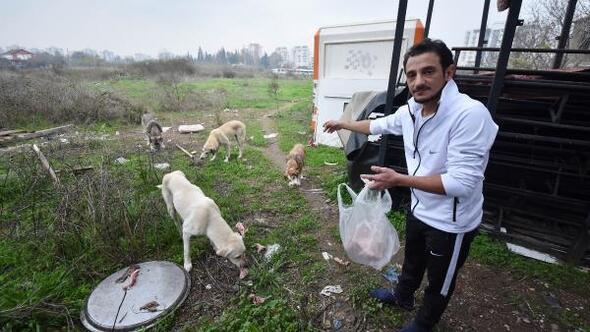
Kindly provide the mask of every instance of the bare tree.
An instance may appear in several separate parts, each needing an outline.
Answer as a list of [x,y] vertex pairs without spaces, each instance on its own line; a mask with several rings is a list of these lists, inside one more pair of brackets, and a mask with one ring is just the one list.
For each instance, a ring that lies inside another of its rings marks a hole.
[[[557,38],[560,34],[565,16],[568,0],[539,0],[531,3],[528,9],[528,14],[523,26],[518,28],[515,35],[513,46],[516,47],[539,48],[553,48],[557,46]],[[512,67],[537,69],[550,68],[553,60],[554,54],[533,53],[516,53],[511,56],[510,63]],[[574,16],[574,22],[582,18],[590,16],[590,0],[578,0]],[[574,66],[578,64],[580,57],[570,56],[564,57],[563,66],[570,65]]]
[[278,75],[274,74],[273,73],[271,80],[268,85],[268,92],[270,96],[274,99],[276,106],[277,111],[278,109],[278,103],[279,105],[278,98],[278,92],[280,88],[280,86],[278,80]]

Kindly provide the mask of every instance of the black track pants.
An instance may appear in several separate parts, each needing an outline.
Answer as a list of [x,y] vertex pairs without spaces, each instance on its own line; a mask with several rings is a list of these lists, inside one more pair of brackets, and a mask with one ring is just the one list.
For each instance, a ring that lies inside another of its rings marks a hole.
[[477,229],[467,233],[456,234],[444,232],[427,225],[408,212],[406,220],[405,254],[402,272],[395,292],[401,300],[407,300],[413,298],[415,291],[419,288],[425,271],[427,271],[428,285],[425,291],[423,303],[416,316],[416,322],[425,327],[432,327],[437,324],[446,308],[455,286],[455,282],[458,271],[467,258],[471,242],[477,233]]

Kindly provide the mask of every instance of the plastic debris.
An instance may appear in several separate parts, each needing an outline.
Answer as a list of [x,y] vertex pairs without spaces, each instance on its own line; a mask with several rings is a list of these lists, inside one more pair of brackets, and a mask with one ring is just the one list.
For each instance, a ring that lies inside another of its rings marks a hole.
[[332,324],[334,329],[334,330],[338,330],[342,328],[343,324],[342,320],[338,319],[334,319]]
[[208,290],[212,289],[212,285],[210,284],[208,284],[204,287]]
[[278,244],[271,244],[273,245],[269,245],[266,249],[266,253],[265,251],[264,258],[268,261],[270,261],[273,255],[280,249],[280,245]]
[[346,266],[347,266],[351,263],[348,261],[346,261],[338,257],[333,257],[334,261],[335,261],[341,265]]
[[327,252],[322,252],[322,255],[324,259],[325,260],[327,261],[333,258],[333,255],[332,255]]
[[266,139],[276,138],[278,135],[278,133],[272,133],[270,134],[269,134],[262,136]]
[[548,263],[555,264],[559,264],[557,258],[548,254],[531,249],[518,245],[506,242],[506,245],[509,250],[522,256],[531,258]]
[[261,253],[265,251],[266,249],[266,247],[265,246],[258,243],[255,243],[257,253]]
[[194,125],[179,125],[178,130],[181,133],[187,133],[198,132],[203,130],[206,128],[201,124],[196,124]]
[[162,127],[162,132],[164,133],[171,129],[171,127]]
[[300,135],[304,135],[307,133],[304,131],[298,131],[296,132]]
[[382,274],[383,277],[387,280],[392,283],[397,283],[398,281],[399,274],[397,270],[394,266],[389,266]]
[[545,302],[551,307],[555,309],[561,309],[561,307],[560,303],[558,299],[554,294],[550,293],[543,298],[545,298]]
[[116,159],[115,162],[119,164],[124,164],[128,162],[129,162],[129,160],[123,157],[120,157]]
[[262,304],[266,301],[267,298],[256,295],[252,293],[250,295],[249,293],[248,299],[250,299],[251,300],[253,304],[257,305]]
[[60,138],[59,141],[64,144],[68,144],[69,142],[67,138]]
[[120,134],[119,130],[118,132],[117,130],[115,133],[116,136],[119,136]]
[[150,312],[154,312],[158,311],[157,308],[160,304],[156,301],[152,301],[147,303],[141,307],[140,306],[140,310],[146,310]]
[[324,165],[330,166],[334,166],[338,165],[338,162],[332,162],[324,161]]
[[156,163],[155,165],[154,163],[154,168],[161,170],[166,170],[170,168],[170,164],[168,163]]
[[329,285],[324,287],[320,294],[326,296],[331,296],[331,294],[339,294],[343,292],[343,291],[340,285]]

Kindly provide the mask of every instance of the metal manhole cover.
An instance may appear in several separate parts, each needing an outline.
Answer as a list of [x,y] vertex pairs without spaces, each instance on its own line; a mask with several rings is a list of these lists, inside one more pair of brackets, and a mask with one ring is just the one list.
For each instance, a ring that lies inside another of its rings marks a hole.
[[[153,261],[137,264],[140,268],[135,285],[128,290],[126,296],[122,286],[129,284],[130,278],[122,282],[115,281],[127,272],[127,267],[109,276],[98,285],[89,296],[81,313],[81,319],[84,326],[91,331],[132,331],[137,329],[150,327],[154,325],[158,319],[162,318],[184,302],[190,289],[190,277],[186,271],[174,263],[163,261]],[[141,308],[152,302],[150,310]],[[118,315],[116,314],[121,304]]]

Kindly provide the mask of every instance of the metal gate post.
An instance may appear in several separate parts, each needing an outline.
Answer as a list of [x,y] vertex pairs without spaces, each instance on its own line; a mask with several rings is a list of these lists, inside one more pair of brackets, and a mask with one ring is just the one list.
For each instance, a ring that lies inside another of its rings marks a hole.
[[519,23],[518,18],[523,0],[511,0],[508,15],[505,26],[502,42],[492,86],[488,98],[487,107],[493,117],[495,114],[501,92],[503,88],[505,75],[516,28]]
[[[561,34],[558,38],[558,44],[557,49],[561,50],[565,48],[569,37],[570,29],[572,22],[577,0],[569,0],[568,3],[561,32]],[[558,51],[555,56],[552,68],[556,69],[561,67],[564,53]]]
[[[397,73],[399,66],[399,62],[401,54],[401,50],[407,7],[407,0],[400,0],[399,2],[394,41],[394,45],[392,55],[389,78],[386,102],[384,113],[386,116],[393,113],[393,101],[395,94],[397,79]],[[379,165],[384,166],[388,143],[388,139],[387,135],[382,135],[379,151]]]
[[[485,41],[485,37],[487,32],[487,24],[490,2],[490,0],[485,0],[484,5],[479,33],[479,37],[477,47],[482,48]],[[480,67],[482,53],[481,49],[476,52],[475,67]],[[475,70],[475,73],[478,73],[478,70]]]
[[[430,27],[432,14],[434,2],[434,0],[429,0],[429,4],[427,14],[426,23],[424,33],[424,38],[428,38],[429,34]],[[486,0],[488,1],[490,0]]]

